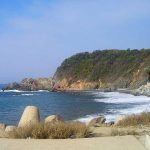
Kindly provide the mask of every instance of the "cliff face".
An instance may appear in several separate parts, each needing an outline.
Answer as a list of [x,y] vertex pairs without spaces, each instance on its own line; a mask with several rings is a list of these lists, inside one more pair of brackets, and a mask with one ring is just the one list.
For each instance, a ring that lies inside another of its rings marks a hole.
[[142,50],[111,50],[95,51],[91,53],[86,52],[77,54],[65,60],[57,70],[54,76],[54,78],[58,81],[60,85],[66,89],[72,89],[76,90],[87,89],[93,89],[110,88],[114,89],[119,88],[137,88],[142,85],[146,83],[148,80],[149,75],[146,71],[146,69],[150,67],[150,49],[144,49]]
[[40,78],[36,79],[30,78],[26,78],[24,79],[19,83],[12,83],[8,85],[5,89],[6,90],[11,90],[15,89],[20,90],[30,91],[43,90],[48,90],[52,89],[55,83],[55,81],[51,78]]

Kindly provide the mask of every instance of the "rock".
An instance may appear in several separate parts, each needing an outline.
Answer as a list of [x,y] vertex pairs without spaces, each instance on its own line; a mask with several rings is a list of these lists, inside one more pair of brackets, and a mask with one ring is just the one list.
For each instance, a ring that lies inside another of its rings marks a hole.
[[64,122],[64,120],[61,116],[57,115],[52,115],[47,117],[46,117],[44,121],[46,123],[51,123]]
[[133,94],[136,95],[143,95],[150,96],[150,84],[148,81],[147,84],[143,85],[137,89],[133,90]]
[[18,125],[18,127],[22,127],[34,125],[39,123],[40,121],[40,116],[38,108],[34,106],[27,106],[24,111]]
[[121,121],[125,119],[127,117],[123,115],[121,116],[120,116],[116,119],[115,124],[116,125]]
[[100,116],[98,117],[93,119],[89,122],[88,126],[94,126],[95,127],[100,126],[105,123],[106,119],[104,116]]
[[5,131],[6,132],[12,132],[18,128],[15,126],[6,126]]
[[14,82],[15,83],[11,83],[4,88],[3,90],[15,90],[20,88],[20,85],[18,83]]
[[110,121],[112,122],[107,123],[106,122],[107,126],[111,126],[114,125],[114,121]]
[[6,126],[5,124],[0,123],[0,130],[5,130]]
[[12,83],[8,85],[3,89],[6,90],[14,90],[12,89],[27,91],[31,91],[44,90],[48,90],[52,89],[53,85],[54,87],[55,81],[53,78],[40,78],[36,79],[30,78],[26,78],[24,79],[19,83]]

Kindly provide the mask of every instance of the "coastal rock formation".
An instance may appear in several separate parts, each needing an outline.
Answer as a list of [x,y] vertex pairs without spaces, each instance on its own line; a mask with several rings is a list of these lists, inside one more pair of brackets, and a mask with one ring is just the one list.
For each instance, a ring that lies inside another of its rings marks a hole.
[[44,121],[46,123],[51,123],[64,122],[64,120],[61,116],[57,115],[52,115],[47,117],[46,117]]
[[5,132],[12,132],[18,128],[15,126],[6,126]]
[[109,91],[115,90],[121,88],[126,88],[135,89],[146,83],[149,79],[150,73],[146,71],[149,68],[150,64],[150,49],[134,50],[117,50],[113,49],[115,50],[98,50],[91,53],[87,52],[74,55],[72,57],[68,58],[62,63],[60,67],[58,67],[54,77],[57,82],[66,89],[70,90],[97,89],[109,89]]
[[22,127],[29,126],[36,124],[40,122],[40,118],[39,109],[37,107],[33,106],[27,106],[25,109],[19,122],[18,127]]
[[132,92],[134,95],[145,95],[150,96],[150,82],[146,83],[148,84],[143,85],[137,89]]
[[105,123],[106,119],[104,116],[100,116],[98,117],[93,119],[89,122],[88,126],[91,126],[96,127],[101,125]]
[[8,86],[3,89],[6,90],[14,90],[14,89],[18,90],[29,91],[44,90],[51,90],[53,87],[55,83],[55,81],[51,78],[40,78],[36,79],[30,78],[26,78],[24,79],[19,83],[14,82],[16,83],[12,83],[8,85],[6,85]]

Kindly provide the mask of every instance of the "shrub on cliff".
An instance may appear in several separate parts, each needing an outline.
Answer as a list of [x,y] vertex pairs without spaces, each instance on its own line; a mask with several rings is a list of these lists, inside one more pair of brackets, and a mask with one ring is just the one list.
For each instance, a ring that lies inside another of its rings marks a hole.
[[[85,80],[91,82],[95,81],[97,82],[100,80],[107,83],[111,83],[125,79],[124,80],[123,85],[125,87],[132,82],[132,78],[134,77],[134,73],[138,70],[143,71],[145,67],[150,66],[150,49],[146,49],[138,50],[137,49],[133,50],[127,49],[129,50],[102,50],[104,51],[98,50],[91,53],[86,52],[77,54],[65,60],[62,64],[57,70],[54,77],[60,81],[65,78],[68,79],[68,83],[71,84],[79,80]],[[147,80],[145,74],[140,74],[144,76],[144,77],[139,78],[143,81]]]

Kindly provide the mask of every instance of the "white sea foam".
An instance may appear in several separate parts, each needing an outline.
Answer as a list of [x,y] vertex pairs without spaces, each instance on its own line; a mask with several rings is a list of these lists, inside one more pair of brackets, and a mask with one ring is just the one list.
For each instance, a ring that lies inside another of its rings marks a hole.
[[4,92],[13,92],[17,93],[26,92],[26,91],[14,90],[4,90]]
[[[137,103],[150,102],[150,97],[144,96],[135,96],[130,94],[115,92],[109,92],[103,93],[105,92],[98,92],[100,93],[95,93],[96,98],[95,99],[96,102],[112,103],[118,104],[119,103]],[[106,98],[99,98],[97,97],[101,97],[101,95],[105,97]]]
[[39,90],[36,92],[50,92],[47,90]]
[[76,120],[83,122],[88,122],[92,119],[100,115],[104,115],[106,118],[107,122],[114,121],[115,121],[118,116],[123,115],[137,114],[146,111],[150,111],[150,97],[144,96],[136,96],[129,94],[122,93],[116,92],[110,92],[106,93],[102,92],[93,92],[93,96],[94,94],[96,98],[94,100],[95,102],[99,102],[117,104],[125,104],[125,105],[129,104],[131,106],[130,108],[116,109],[115,108],[113,109],[108,110],[106,113],[102,114],[94,114],[85,116],[85,117],[79,118]]
[[20,94],[23,96],[33,96],[35,94]]
[[76,119],[78,121],[82,122],[87,123],[91,120],[97,117],[99,115],[94,114],[92,115],[87,115],[84,117]]
[[33,93],[42,92],[50,92],[48,90],[44,90],[32,91],[27,91],[15,90],[3,90],[5,91],[1,90],[0,91],[1,92],[9,92],[22,93],[29,92]]

